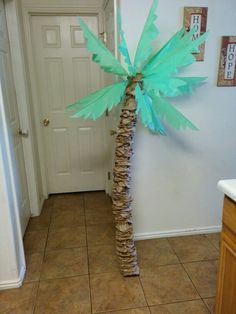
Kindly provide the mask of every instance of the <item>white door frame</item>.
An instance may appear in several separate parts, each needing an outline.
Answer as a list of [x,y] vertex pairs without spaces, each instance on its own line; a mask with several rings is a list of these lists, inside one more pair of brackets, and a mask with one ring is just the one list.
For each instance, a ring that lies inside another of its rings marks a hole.
[[34,131],[32,124],[30,91],[28,85],[28,78],[26,72],[26,67],[21,28],[20,13],[20,4],[18,0],[9,0],[5,2],[5,7],[7,24],[9,39],[13,72],[13,76],[16,93],[17,103],[19,113],[20,125],[23,131],[28,131],[29,135],[28,137],[22,138],[23,147],[25,164],[26,164],[26,172],[30,204],[31,216],[37,216],[40,214],[44,199],[43,195],[39,195],[36,160],[35,155],[36,155],[35,146],[33,135]]
[[25,263],[24,250],[22,238],[21,228],[18,209],[19,207],[17,195],[17,190],[14,170],[13,151],[11,145],[10,135],[7,120],[2,92],[2,87],[0,83],[0,129],[1,133],[0,154],[0,198],[1,202],[0,215],[1,216],[0,223],[0,245],[1,249],[0,270],[0,290],[19,287],[22,284],[25,272]]
[[[45,164],[46,164],[44,151],[45,151],[42,135],[41,128],[41,123],[40,119],[41,115],[39,108],[40,101],[39,92],[37,86],[37,79],[35,66],[34,62],[32,45],[31,36],[31,20],[32,16],[45,15],[63,15],[90,14],[98,16],[98,23],[99,33],[103,32],[103,12],[102,8],[98,7],[88,7],[70,6],[69,4],[64,6],[55,4],[51,5],[46,5],[44,6],[31,3],[31,5],[26,5],[22,7],[23,20],[23,24],[26,42],[25,44],[28,58],[29,72],[33,102],[34,120],[36,131],[36,135],[38,144],[39,156],[40,167],[42,179],[44,197],[47,198],[48,196],[48,189],[46,175],[46,169]],[[101,75],[102,84],[103,82],[103,75]],[[107,183],[107,176],[105,172],[105,177]]]

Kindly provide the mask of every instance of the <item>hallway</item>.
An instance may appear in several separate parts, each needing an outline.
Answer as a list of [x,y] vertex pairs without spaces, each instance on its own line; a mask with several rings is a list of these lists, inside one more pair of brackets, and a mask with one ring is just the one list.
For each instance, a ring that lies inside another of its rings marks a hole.
[[26,314],[31,313],[41,314],[50,313],[90,313],[111,312],[119,314],[144,314],[148,313],[159,314],[176,314],[189,313],[193,314],[212,313],[215,295],[217,264],[219,252],[219,235],[215,234],[146,240],[137,242],[137,247],[141,272],[140,277],[124,278],[120,275],[115,253],[114,242],[114,227],[110,200],[102,191],[76,194],[53,195],[45,202],[43,211],[40,217],[31,218],[24,240],[28,268],[23,287],[0,292],[0,313]]

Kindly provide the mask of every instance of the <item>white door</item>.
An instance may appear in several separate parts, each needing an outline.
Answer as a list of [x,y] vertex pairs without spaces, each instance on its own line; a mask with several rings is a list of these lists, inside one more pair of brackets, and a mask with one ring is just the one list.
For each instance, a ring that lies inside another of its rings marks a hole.
[[[35,118],[45,120],[45,125],[41,124],[45,149],[45,158],[48,189],[48,193],[56,193],[99,190],[105,189],[105,171],[107,159],[107,152],[105,144],[105,129],[104,116],[96,121],[70,118],[71,114],[65,110],[68,105],[85,96],[91,92],[101,88],[101,72],[97,64],[91,61],[91,57],[86,48],[81,29],[75,16],[33,16],[31,32],[34,58],[36,67],[37,85],[40,98],[41,116]],[[98,33],[98,16],[82,16],[84,20],[97,35]]]
[[21,136],[18,131],[20,127],[18,111],[14,86],[13,77],[11,66],[11,59],[10,55],[9,44],[3,0],[0,0],[0,86],[3,95],[4,105],[7,121],[9,133],[11,139],[13,159],[13,167],[15,183],[17,188],[17,203],[19,212],[19,216],[21,225],[22,237],[24,233],[28,222],[30,216],[30,209],[28,193],[26,174],[25,168],[23,148]]

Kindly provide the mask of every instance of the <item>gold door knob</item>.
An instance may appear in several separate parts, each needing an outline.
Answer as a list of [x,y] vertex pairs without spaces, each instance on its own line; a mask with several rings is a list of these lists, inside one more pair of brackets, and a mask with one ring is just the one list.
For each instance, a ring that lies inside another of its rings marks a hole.
[[43,121],[43,125],[46,127],[49,125],[50,121],[48,118],[44,118]]
[[118,133],[117,132],[117,131],[112,129],[110,131],[110,135],[113,136]]

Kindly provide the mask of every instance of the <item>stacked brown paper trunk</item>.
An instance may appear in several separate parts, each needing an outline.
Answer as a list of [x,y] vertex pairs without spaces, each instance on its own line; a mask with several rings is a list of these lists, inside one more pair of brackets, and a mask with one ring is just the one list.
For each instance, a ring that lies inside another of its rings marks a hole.
[[113,211],[115,219],[116,233],[116,249],[120,264],[120,269],[123,276],[131,276],[139,274],[139,269],[136,250],[134,243],[132,216],[132,207],[131,209],[132,198],[130,194],[131,170],[131,158],[133,154],[133,139],[137,120],[136,109],[137,106],[134,94],[136,84],[139,84],[142,77],[141,73],[131,78],[126,89],[126,95],[120,118],[120,123],[117,131],[114,170],[113,174],[114,176],[112,197],[113,203]]

